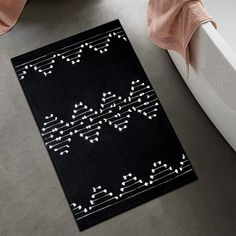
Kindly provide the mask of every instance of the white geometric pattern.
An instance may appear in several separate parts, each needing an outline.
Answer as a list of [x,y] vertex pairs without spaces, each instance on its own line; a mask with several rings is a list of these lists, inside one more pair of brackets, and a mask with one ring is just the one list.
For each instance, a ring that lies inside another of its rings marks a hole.
[[154,91],[149,84],[147,85],[139,80],[131,81],[131,88],[128,97],[124,98],[109,91],[102,94],[101,102],[99,110],[95,110],[89,107],[82,102],[75,103],[71,121],[67,122],[63,121],[53,114],[45,116],[45,120],[42,127],[42,135],[46,146],[62,155],[69,153],[70,142],[72,141],[72,136],[79,133],[79,136],[92,143],[98,142],[103,123],[106,123],[121,132],[128,128],[128,124],[133,112],[139,113],[151,120],[157,117],[158,107],[158,99]]
[[101,54],[108,52],[111,41],[114,37],[122,40],[127,42],[127,38],[124,31],[123,31],[122,27],[117,27],[117,28],[101,33],[86,39],[87,40],[81,40],[77,42],[57,50],[33,59],[27,62],[15,66],[17,74],[20,80],[25,79],[27,74],[29,70],[37,71],[45,77],[52,74],[54,69],[55,63],[58,59],[62,60],[73,65],[80,63],[85,48],[87,48]]
[[[161,161],[154,162],[151,170],[151,174],[146,182],[140,179],[131,173],[124,175],[122,180],[120,189],[119,194],[115,195],[111,192],[106,189],[99,186],[91,188],[93,189],[91,197],[89,201],[89,207],[82,211],[82,206],[80,206],[80,213],[75,215],[76,220],[79,220],[95,213],[103,210],[110,207],[134,197],[160,186],[170,181],[178,178],[194,170],[190,162],[187,158],[185,154],[183,154],[178,168],[174,168],[166,164]],[[74,212],[79,207],[73,202],[72,211]]]

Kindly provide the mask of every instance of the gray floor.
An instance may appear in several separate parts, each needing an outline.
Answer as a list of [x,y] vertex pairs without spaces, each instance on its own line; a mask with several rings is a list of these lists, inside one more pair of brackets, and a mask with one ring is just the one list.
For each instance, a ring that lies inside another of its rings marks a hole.
[[[121,235],[134,236],[191,236],[196,235],[207,236],[236,235],[235,219],[235,205],[236,155],[209,120],[197,103],[182,80],[166,52],[156,47],[149,39],[146,24],[146,15],[147,1],[128,0],[72,0],[68,1],[56,0],[31,0],[27,5],[16,27],[10,32],[0,37],[0,235],[35,235],[76,235],[117,236]],[[116,18],[120,19],[144,68],[159,96],[170,120],[193,164],[199,177],[199,180],[102,223],[83,232],[79,232],[37,128],[10,62],[10,58],[15,56],[107,22]]]

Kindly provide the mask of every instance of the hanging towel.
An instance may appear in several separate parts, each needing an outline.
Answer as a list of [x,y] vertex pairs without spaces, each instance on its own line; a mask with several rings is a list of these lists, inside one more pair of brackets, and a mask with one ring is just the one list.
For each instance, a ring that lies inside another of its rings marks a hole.
[[26,0],[0,0],[0,35],[8,31],[16,24],[17,20],[21,13],[23,9],[26,2]]
[[193,34],[200,25],[208,21],[212,22],[213,25],[216,29],[216,24],[213,18],[209,16],[209,15],[205,9],[201,0],[149,0],[148,11],[148,29],[152,40],[161,48],[174,50],[183,56],[186,62],[187,72],[190,60],[189,49],[188,45],[191,38]]

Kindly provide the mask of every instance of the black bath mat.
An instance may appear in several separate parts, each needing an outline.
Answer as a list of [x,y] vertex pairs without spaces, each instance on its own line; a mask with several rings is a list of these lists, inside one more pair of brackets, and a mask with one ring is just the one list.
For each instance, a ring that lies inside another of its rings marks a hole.
[[95,224],[172,190],[192,181],[197,178],[192,166],[167,118],[163,109],[119,21],[115,21],[106,24],[20,56],[12,59],[13,64],[42,136],[80,230],[83,230]]

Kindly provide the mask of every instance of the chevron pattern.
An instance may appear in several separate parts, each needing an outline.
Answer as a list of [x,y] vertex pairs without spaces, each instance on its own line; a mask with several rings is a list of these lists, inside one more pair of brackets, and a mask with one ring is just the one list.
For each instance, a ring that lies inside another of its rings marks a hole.
[[25,79],[27,74],[29,70],[32,70],[38,72],[45,77],[46,77],[52,74],[57,60],[60,59],[64,61],[73,65],[80,63],[83,52],[84,54],[84,49],[87,48],[91,50],[100,54],[103,54],[107,52],[111,42],[112,38],[117,38],[123,40],[123,42],[127,42],[127,38],[122,28],[119,27],[112,30],[96,35],[85,40],[80,41],[62,48],[50,53],[31,60],[25,63],[16,66],[16,71],[19,78],[21,80]]
[[188,159],[185,154],[182,154],[181,160],[179,163],[179,167],[175,168],[167,164],[160,160],[154,163],[151,169],[151,173],[147,179],[143,180],[130,173],[123,175],[119,191],[116,195],[108,189],[104,188],[100,185],[92,188],[92,193],[91,197],[89,201],[89,206],[84,209],[81,205],[77,205],[74,201],[71,205],[72,210],[77,221],[84,218],[120,203],[126,200],[146,192],[154,188],[161,186],[190,172],[193,171],[193,167]]
[[77,134],[82,138],[92,144],[98,142],[103,123],[106,123],[121,132],[128,128],[128,124],[133,112],[139,113],[151,120],[157,118],[158,106],[158,99],[154,91],[150,86],[139,80],[131,81],[131,88],[128,97],[123,98],[110,91],[103,93],[99,110],[94,110],[82,102],[75,103],[73,113],[69,122],[63,121],[53,114],[45,115],[45,120],[41,129],[43,138],[47,147],[52,150],[59,153],[61,155],[69,154],[70,142],[72,141],[72,137]]

